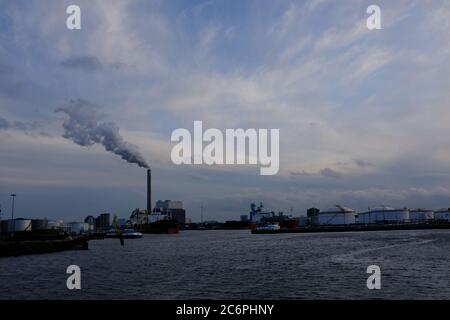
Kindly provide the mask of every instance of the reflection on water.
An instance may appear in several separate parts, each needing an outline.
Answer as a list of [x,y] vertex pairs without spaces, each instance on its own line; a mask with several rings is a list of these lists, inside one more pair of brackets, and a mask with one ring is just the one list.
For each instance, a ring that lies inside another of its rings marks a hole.
[[[233,231],[186,231],[176,235],[144,235],[143,239],[127,240],[123,248],[117,239],[90,241],[88,251],[71,251],[49,254],[0,259],[0,299],[30,298],[37,299],[188,299],[206,298],[213,299],[314,299],[323,298],[328,299],[391,298],[450,299],[449,272],[450,232],[446,230],[397,231],[356,233],[258,235],[252,235],[246,230]],[[373,264],[381,266],[382,290],[370,291],[366,288],[366,267]],[[66,267],[72,264],[80,265],[82,289],[78,291],[69,291],[66,287]]]

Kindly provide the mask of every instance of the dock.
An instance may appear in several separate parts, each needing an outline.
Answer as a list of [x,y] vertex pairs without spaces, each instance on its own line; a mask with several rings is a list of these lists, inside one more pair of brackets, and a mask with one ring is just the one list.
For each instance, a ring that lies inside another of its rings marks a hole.
[[6,257],[36,254],[50,253],[68,250],[88,250],[88,243],[89,237],[84,237],[70,238],[59,240],[41,240],[19,241],[0,241],[0,257]]

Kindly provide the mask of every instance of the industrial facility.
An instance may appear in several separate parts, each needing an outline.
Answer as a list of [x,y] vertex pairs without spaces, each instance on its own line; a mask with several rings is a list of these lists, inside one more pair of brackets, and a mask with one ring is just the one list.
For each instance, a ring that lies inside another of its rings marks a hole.
[[317,225],[344,225],[355,224],[357,215],[355,210],[338,205],[320,211],[316,214],[312,216],[312,224]]
[[156,203],[154,208],[150,211],[137,208],[133,211],[130,217],[130,224],[139,228],[144,225],[151,225],[156,226],[155,223],[162,221],[170,221],[180,226],[184,226],[186,222],[186,213],[183,207],[183,202],[175,200],[158,200]]
[[262,210],[262,205],[257,208],[255,204],[251,204],[250,219],[249,225],[253,233],[324,232],[357,231],[398,230],[435,229],[450,229],[450,208],[446,208],[435,211],[424,209],[395,208],[383,205],[370,208],[366,211],[358,213],[356,210],[339,205],[337,205],[321,210],[314,208],[308,208],[306,216],[302,216],[295,218],[297,223],[290,223],[291,217],[286,216],[281,213],[277,216],[272,212],[266,212]]
[[308,209],[306,218],[305,216],[299,217],[299,225],[351,225],[388,224],[407,224],[422,223],[445,222],[450,222],[450,209],[447,208],[434,211],[426,209],[414,209],[402,208],[398,209],[387,206],[378,206],[370,208],[366,211],[357,213],[355,210],[338,205],[322,210],[315,208]]

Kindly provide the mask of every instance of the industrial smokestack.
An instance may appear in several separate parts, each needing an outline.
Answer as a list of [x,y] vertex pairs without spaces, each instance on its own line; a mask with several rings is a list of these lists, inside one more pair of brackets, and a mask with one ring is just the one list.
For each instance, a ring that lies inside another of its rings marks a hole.
[[149,215],[151,212],[151,170],[149,169],[147,169],[147,211]]

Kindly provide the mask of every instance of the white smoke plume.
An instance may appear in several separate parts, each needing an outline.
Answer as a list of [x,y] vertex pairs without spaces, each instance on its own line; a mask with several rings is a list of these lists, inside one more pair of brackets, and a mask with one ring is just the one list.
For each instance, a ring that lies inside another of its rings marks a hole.
[[127,162],[136,164],[144,168],[149,168],[148,164],[144,160],[137,147],[125,141],[119,133],[119,127],[113,122],[106,122],[101,120],[106,116],[99,112],[99,107],[83,100],[72,100],[67,107],[58,108],[56,111],[65,113],[68,117],[63,123],[64,132],[63,137],[71,140],[77,144],[83,146],[90,146],[94,144],[101,144],[108,151],[118,155]]

